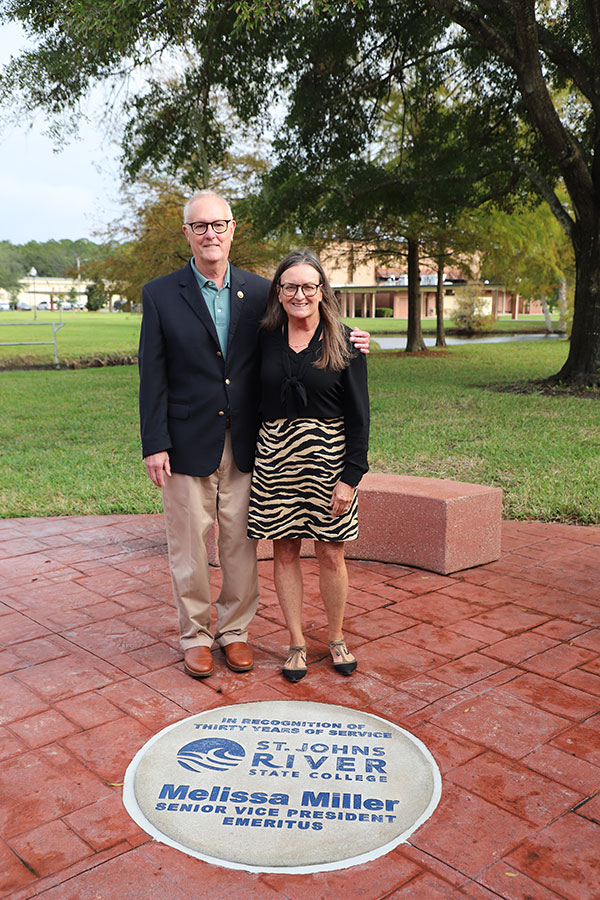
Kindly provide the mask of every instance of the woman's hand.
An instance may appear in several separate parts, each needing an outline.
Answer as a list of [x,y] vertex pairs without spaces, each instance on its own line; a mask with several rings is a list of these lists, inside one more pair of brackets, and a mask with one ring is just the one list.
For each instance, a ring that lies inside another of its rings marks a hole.
[[352,487],[340,481],[338,481],[333,490],[330,505],[332,516],[342,516],[348,511],[354,498],[355,488]]
[[352,343],[355,347],[357,349],[364,354],[369,354],[370,337],[370,333],[366,331],[363,331],[355,327],[350,333],[349,338]]

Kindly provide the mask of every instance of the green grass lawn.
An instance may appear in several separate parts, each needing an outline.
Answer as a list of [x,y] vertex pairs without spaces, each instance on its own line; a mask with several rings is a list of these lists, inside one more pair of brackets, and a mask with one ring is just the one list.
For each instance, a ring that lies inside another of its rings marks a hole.
[[[10,311],[0,312],[0,343],[23,341],[52,341],[52,322],[63,322],[65,326],[57,332],[57,344],[59,360],[63,364],[78,358],[110,353],[131,355],[137,353],[141,320],[140,314],[98,312],[92,313],[85,310],[72,311],[38,311],[36,325],[24,323],[34,323],[33,311]],[[49,346],[0,346],[0,366],[28,362],[40,364],[49,364],[54,362],[53,348]]]
[[[493,333],[498,332],[510,334],[545,332],[545,320],[543,315],[530,315],[514,320],[509,316],[502,316],[490,324],[490,328],[484,333]],[[407,329],[407,319],[379,318],[347,318],[343,320],[352,327],[356,326],[369,331],[373,334],[405,334]],[[423,318],[421,322],[422,332],[427,335],[436,333],[436,318]],[[446,319],[444,325],[449,334],[453,332],[454,324],[451,319]],[[558,315],[552,315],[551,319],[555,328],[558,322]]]
[[160,509],[159,494],[146,477],[140,453],[137,412],[137,369],[134,365],[110,368],[96,368],[73,371],[0,372],[0,457],[5,475],[0,488],[0,508],[3,517],[61,515],[156,511]]
[[[504,515],[511,518],[534,518],[550,521],[600,523],[600,407],[596,396],[549,396],[537,393],[504,393],[496,386],[546,376],[558,371],[567,353],[566,341],[468,346],[409,356],[401,351],[378,351],[369,356],[372,423],[370,458],[372,470],[448,478],[497,485],[504,489]],[[145,475],[139,447],[137,415],[137,370],[135,366],[77,370],[0,372],[0,454],[3,476],[0,488],[0,508],[2,517],[153,512],[161,510],[160,496]]]
[[[78,358],[110,354],[134,355],[137,351],[141,319],[140,314],[103,312],[91,313],[85,310],[75,311],[38,311],[35,327],[33,311],[0,311],[0,343],[23,341],[52,341],[52,322],[64,322],[64,327],[57,332],[58,357],[62,365],[68,365]],[[0,346],[0,368],[28,364],[54,364],[53,347],[46,346]],[[406,332],[407,319],[371,319],[357,318],[344,321],[370,331],[373,335],[382,334],[402,334]],[[513,332],[544,331],[544,316],[530,316],[514,321],[508,317],[501,317],[494,325],[494,331]],[[435,319],[423,319],[422,324],[424,334],[436,333]],[[449,320],[445,326],[450,329],[452,324]]]
[[504,492],[504,515],[509,518],[533,518],[549,521],[600,523],[600,449],[599,445],[600,409],[597,396],[551,396],[540,393],[507,393],[496,389],[500,385],[545,377],[558,371],[569,348],[565,341],[546,342],[467,346],[414,356],[392,351],[373,353],[369,361],[372,420],[370,459],[372,470],[461,480],[500,486]]

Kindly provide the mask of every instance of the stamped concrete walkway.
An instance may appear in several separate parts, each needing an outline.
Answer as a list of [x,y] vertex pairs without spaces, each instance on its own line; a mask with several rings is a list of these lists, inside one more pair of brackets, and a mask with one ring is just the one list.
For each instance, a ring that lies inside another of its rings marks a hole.
[[[156,516],[0,520],[0,898],[57,900],[179,900],[201,898],[292,900],[343,898],[421,900],[596,900],[600,897],[600,529],[505,522],[500,561],[446,577],[393,565],[352,562],[346,635],[360,662],[353,678],[340,678],[330,668],[314,561],[302,561],[308,589],[305,616],[310,636],[308,677],[290,686],[279,673],[286,641],[268,562],[260,562],[263,595],[250,637],[258,653],[254,672],[236,676],[215,653],[215,675],[201,683],[183,674],[169,583],[162,517]],[[166,725],[214,706],[265,699],[302,699],[346,705],[388,718],[421,738],[436,757],[443,776],[442,800],[430,820],[394,851],[372,862],[339,871],[308,875],[253,874],[212,866],[151,840],[125,813],[120,798],[125,769],[141,745]],[[221,575],[213,570],[215,593]]]

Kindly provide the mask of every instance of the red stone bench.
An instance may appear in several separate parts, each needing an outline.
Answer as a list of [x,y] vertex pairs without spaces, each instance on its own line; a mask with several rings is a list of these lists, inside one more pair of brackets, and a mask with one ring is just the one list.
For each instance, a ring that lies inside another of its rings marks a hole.
[[[502,489],[475,484],[439,479],[387,474],[369,473],[363,477],[359,487],[359,539],[345,544],[345,556],[350,559],[360,559],[402,564],[442,574],[447,574],[496,560],[500,557]],[[219,565],[215,529],[208,540],[209,563]],[[264,540],[258,543],[258,559],[272,559],[272,542]],[[314,556],[313,541],[303,541],[302,556]]]

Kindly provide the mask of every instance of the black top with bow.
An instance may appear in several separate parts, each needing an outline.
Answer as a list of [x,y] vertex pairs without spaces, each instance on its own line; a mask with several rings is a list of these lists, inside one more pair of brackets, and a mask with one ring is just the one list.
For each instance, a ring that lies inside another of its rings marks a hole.
[[270,331],[262,330],[259,339],[261,358],[261,395],[260,414],[263,421],[282,418],[292,419],[301,418],[331,419],[344,417],[346,448],[344,466],[340,480],[355,487],[368,469],[367,459],[369,424],[369,406],[366,359],[362,353],[354,352],[346,368],[340,372],[315,368],[314,363],[319,358],[322,327],[320,323],[306,350],[297,353],[288,346],[287,324],[283,330]]

